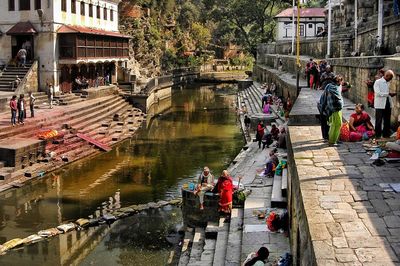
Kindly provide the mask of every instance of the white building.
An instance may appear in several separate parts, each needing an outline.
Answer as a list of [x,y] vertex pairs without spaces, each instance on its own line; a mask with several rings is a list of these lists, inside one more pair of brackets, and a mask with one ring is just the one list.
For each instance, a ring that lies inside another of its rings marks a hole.
[[[325,17],[324,8],[302,8],[300,12],[300,36],[304,38],[315,38],[318,33],[323,31],[325,27]],[[289,8],[284,10],[275,17],[277,21],[277,33],[276,40],[292,40],[292,34],[296,32],[297,26],[297,10],[295,13],[295,25],[296,29],[293,32],[292,25],[293,8]]]
[[129,37],[123,35],[118,32],[118,5],[121,0],[1,0],[0,19],[0,60],[8,63],[15,57],[18,51],[26,41],[30,41],[32,49],[28,53],[28,60],[38,60],[39,85],[42,90],[47,82],[51,82],[57,90],[70,90],[76,76],[81,75],[87,77],[91,83],[96,76],[111,75],[113,83],[116,81],[117,67],[127,61],[129,56]]

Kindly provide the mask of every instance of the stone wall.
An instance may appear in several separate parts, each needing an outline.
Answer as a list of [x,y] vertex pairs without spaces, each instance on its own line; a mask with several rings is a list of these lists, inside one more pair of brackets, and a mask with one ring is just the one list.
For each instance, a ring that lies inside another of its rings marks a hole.
[[[333,34],[331,45],[331,58],[346,57],[350,56],[355,49],[354,28],[350,27],[340,29],[336,34]],[[385,18],[383,32],[383,41],[382,54],[387,55],[392,55],[396,53],[396,46],[399,46],[400,42],[400,34],[398,29],[400,28],[400,18],[392,17],[394,16]],[[376,39],[377,25],[375,21],[371,21],[371,22],[358,30],[358,39],[359,53],[363,53],[365,55],[373,55]],[[300,54],[318,58],[325,58],[327,51],[327,38],[318,38],[316,39],[306,40],[302,39],[300,45]],[[292,45],[291,41],[281,41],[276,43],[264,44],[260,44],[258,48],[258,55],[267,54],[277,54],[286,55],[290,54]]]
[[[367,97],[368,91],[366,83],[367,79],[374,79],[377,72],[381,68],[394,70],[396,74],[390,85],[391,92],[397,92],[399,96],[393,98],[395,105],[392,112],[392,124],[397,127],[398,115],[400,115],[400,57],[372,57],[355,57],[333,58],[328,60],[328,63],[333,66],[334,72],[343,76],[346,82],[347,80],[352,86],[349,92],[344,93],[344,96],[354,102],[363,104],[368,107]],[[278,87],[283,96],[287,96],[287,92],[296,97],[296,85],[288,83],[282,79],[285,73],[277,72],[277,67],[279,58],[283,62],[282,71],[287,72],[286,76],[292,74],[292,78],[295,78],[296,70],[296,58],[293,56],[270,54],[267,54],[258,56],[257,65],[254,69],[255,78],[261,82],[274,82]],[[305,66],[308,58],[303,56],[300,61],[302,66],[300,73],[300,78],[304,79]]]
[[37,92],[39,89],[39,82],[38,67],[38,63],[36,60],[32,65],[30,69],[27,73],[21,83],[15,91],[15,95],[24,94],[30,92]]

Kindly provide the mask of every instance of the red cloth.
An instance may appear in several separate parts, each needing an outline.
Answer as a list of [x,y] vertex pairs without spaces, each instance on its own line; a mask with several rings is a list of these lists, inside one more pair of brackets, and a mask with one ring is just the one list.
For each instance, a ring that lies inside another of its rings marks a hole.
[[15,100],[10,100],[10,108],[14,110],[17,110],[17,101]]
[[226,213],[230,213],[232,208],[233,188],[233,184],[232,179],[229,175],[228,177],[220,177],[220,179],[218,183],[218,191],[220,195],[219,206],[219,211],[225,212]]
[[365,112],[363,111],[362,113],[358,115],[357,113],[353,113],[350,117],[354,119],[353,126],[356,128],[362,125],[367,126],[367,123],[369,123],[371,119],[369,115]]
[[311,89],[313,88],[314,80],[314,75],[310,75],[310,84],[309,85]]
[[360,114],[354,113],[350,117],[354,119],[353,126],[354,126],[356,130],[355,131],[350,128],[350,136],[349,141],[354,142],[360,141],[363,139],[363,135],[366,133],[368,137],[369,138],[370,138],[374,135],[374,131],[368,129],[368,123],[369,125],[371,119],[369,115],[365,112],[364,111]]
[[340,131],[340,140],[343,141],[348,142],[350,139],[350,131],[348,123],[343,123],[341,128]]
[[264,134],[264,127],[262,125],[258,124],[257,129],[257,134],[262,137]]

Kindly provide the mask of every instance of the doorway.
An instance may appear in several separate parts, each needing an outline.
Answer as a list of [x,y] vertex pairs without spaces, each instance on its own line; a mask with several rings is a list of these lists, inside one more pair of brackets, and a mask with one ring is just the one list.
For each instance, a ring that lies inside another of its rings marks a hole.
[[34,40],[33,35],[14,35],[11,40],[12,44],[12,58],[15,58],[19,50],[24,47],[27,51],[27,62],[29,62],[33,61],[34,57]]

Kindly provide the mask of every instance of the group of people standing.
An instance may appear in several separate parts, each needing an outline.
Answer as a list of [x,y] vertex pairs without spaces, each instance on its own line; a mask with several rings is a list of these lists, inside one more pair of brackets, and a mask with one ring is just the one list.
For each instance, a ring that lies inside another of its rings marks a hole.
[[[20,94],[18,100],[16,95],[13,95],[11,99],[9,104],[11,111],[11,123],[13,127],[17,125],[24,125],[25,118],[27,117],[26,110],[26,102],[24,94]],[[34,117],[34,106],[36,98],[34,96],[32,92],[29,92],[29,105],[30,109],[31,117]]]
[[[391,109],[393,106],[392,98],[397,94],[389,92],[389,82],[394,78],[394,72],[387,69],[381,77],[374,82],[374,105],[376,117],[375,124],[375,129],[372,124],[370,116],[364,111],[364,105],[359,103],[355,107],[355,112],[350,116],[349,123],[349,132],[348,141],[354,141],[367,140],[375,135],[376,138],[389,137],[391,132],[390,127]],[[318,107],[320,114],[321,129],[324,140],[328,141],[330,146],[337,146],[341,132],[342,124],[342,117],[343,101],[342,92],[347,91],[350,87],[348,83],[344,82],[343,77],[339,75],[335,75],[329,67],[329,72],[325,72],[325,76],[321,85],[323,92],[318,103]],[[383,131],[382,128],[382,121],[383,123]]]
[[326,85],[329,81],[330,80],[334,78],[334,73],[332,73],[332,69],[330,65],[328,65],[326,60],[322,60],[318,63],[316,62],[311,58],[307,64],[306,65],[305,73],[306,75],[307,81],[307,85],[312,89],[324,89]]

